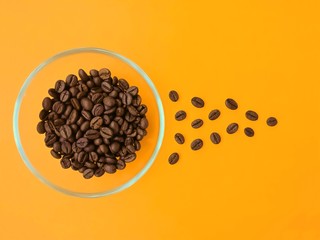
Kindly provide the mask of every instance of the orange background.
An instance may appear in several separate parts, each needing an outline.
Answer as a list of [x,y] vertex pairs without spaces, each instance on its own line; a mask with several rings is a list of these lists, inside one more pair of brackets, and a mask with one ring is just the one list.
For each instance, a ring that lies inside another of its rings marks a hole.
[[[320,189],[319,90],[320,36],[319,1],[151,1],[57,1],[53,3],[32,0],[28,1],[0,1],[1,80],[0,97],[1,103],[0,138],[1,154],[0,189],[1,193],[0,208],[0,239],[190,239],[263,239],[320,239]],[[81,199],[67,196],[54,191],[37,180],[24,165],[16,149],[12,132],[12,115],[15,99],[23,82],[30,72],[43,60],[60,51],[80,46],[94,46],[116,51],[133,60],[144,69],[154,82],[163,100],[166,118],[166,129],[164,142],[156,161],[148,173],[132,187],[118,194],[97,199]],[[211,108],[219,108],[222,112],[221,118],[214,122],[205,121],[203,128],[196,130],[190,128],[190,121],[199,116],[205,119]],[[226,97],[234,97],[240,104],[239,111],[227,111],[223,104]],[[199,136],[205,140],[204,148],[197,152],[191,152],[189,145],[191,140]],[[202,96],[207,106],[202,110],[192,108],[190,98],[195,95]],[[242,116],[247,109],[255,109],[260,115],[260,121],[251,123]],[[240,131],[232,136],[225,134],[225,126],[233,120],[240,123]],[[180,147],[172,140],[176,130],[185,133],[187,143]],[[173,105],[166,96],[171,88],[180,91],[181,100]],[[177,123],[173,117],[178,109],[186,109],[189,115],[185,122]],[[221,133],[222,141],[220,145],[211,144],[207,135],[213,130]],[[166,160],[172,151],[178,151],[181,155],[180,161],[171,167]],[[267,127],[264,120],[272,114],[279,119],[279,125],[274,128]],[[245,137],[242,129],[246,126],[252,126],[256,132],[255,138]]]

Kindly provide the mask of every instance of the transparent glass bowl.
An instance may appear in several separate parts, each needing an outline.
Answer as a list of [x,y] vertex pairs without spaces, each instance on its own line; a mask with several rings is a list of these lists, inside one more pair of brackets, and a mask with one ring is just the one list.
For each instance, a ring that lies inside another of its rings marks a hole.
[[[146,173],[153,163],[161,146],[164,134],[164,113],[162,103],[159,95],[152,81],[142,69],[133,62],[120,54],[106,50],[97,48],[78,48],[61,52],[51,57],[42,63],[32,71],[23,84],[16,101],[13,116],[13,128],[15,141],[19,152],[25,164],[34,175],[45,184],[60,192],[74,196],[91,198],[104,196],[118,192],[131,186]],[[71,73],[78,75],[78,69],[83,68],[87,73],[91,69],[100,69],[104,67],[110,69],[112,76],[126,79],[130,85],[134,85],[138,87],[143,103],[147,105],[148,111],[146,115],[149,121],[148,134],[141,142],[141,150],[137,152],[137,156],[136,160],[128,164],[124,170],[119,170],[114,174],[105,174],[101,177],[94,177],[90,179],[84,179],[81,173],[70,169],[63,169],[60,165],[60,160],[53,158],[50,153],[51,149],[46,147],[44,141],[44,135],[40,135],[36,130],[37,123],[41,120],[39,118],[39,113],[42,108],[42,101],[44,97],[48,96],[48,89],[54,87],[56,81],[60,79],[65,80],[66,76]]]

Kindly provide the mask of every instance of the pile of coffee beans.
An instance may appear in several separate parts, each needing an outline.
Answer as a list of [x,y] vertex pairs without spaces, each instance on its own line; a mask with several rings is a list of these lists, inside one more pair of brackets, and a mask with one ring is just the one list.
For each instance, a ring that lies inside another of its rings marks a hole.
[[[204,144],[202,139],[197,138],[191,141],[190,148],[195,151],[200,150]],[[225,105],[228,109],[233,111],[238,109],[238,104],[235,100],[231,98],[227,98],[225,101]],[[203,99],[199,97],[194,97],[190,100],[192,105],[197,108],[202,108],[206,105]],[[239,129],[239,124],[235,122],[227,124],[226,131],[228,134],[232,134],[236,133]],[[246,118],[251,121],[257,121],[259,118],[259,114],[252,110],[248,110],[245,114]],[[208,115],[208,119],[211,121],[218,119],[222,112],[218,109],[212,109]],[[219,144],[221,141],[221,135],[217,132],[212,132],[209,137],[211,142],[214,144]],[[187,118],[187,113],[183,110],[179,110],[175,115],[176,121],[181,121]],[[197,129],[201,128],[204,123],[202,119],[198,118],[191,122],[191,127]],[[175,141],[179,144],[185,144],[185,138],[182,133],[176,133],[174,137]],[[168,160],[170,164],[176,164],[179,159],[179,154],[175,152],[169,156]],[[172,102],[177,102],[179,99],[179,95],[177,91],[171,90],[169,93],[169,97]],[[267,125],[272,127],[277,125],[278,121],[275,117],[269,117],[266,121]],[[244,134],[249,137],[253,137],[255,133],[251,127],[244,127]]]
[[136,159],[136,153],[141,147],[140,142],[147,133],[148,121],[146,117],[147,107],[142,101],[138,87],[132,86],[124,79],[119,79],[115,76],[112,77],[110,70],[106,68],[99,70],[91,69],[88,75],[82,68],[78,72],[79,78],[73,74],[68,75],[65,80],[57,80],[54,87],[47,91],[50,96],[44,98],[42,102],[43,109],[39,112],[40,121],[37,125],[37,131],[41,134],[45,134],[44,142],[47,147],[51,148],[51,155],[55,158],[60,159],[61,167],[65,169],[71,168],[82,173],[85,180],[94,177],[92,176],[100,177],[105,173],[111,174],[126,167],[126,164]]

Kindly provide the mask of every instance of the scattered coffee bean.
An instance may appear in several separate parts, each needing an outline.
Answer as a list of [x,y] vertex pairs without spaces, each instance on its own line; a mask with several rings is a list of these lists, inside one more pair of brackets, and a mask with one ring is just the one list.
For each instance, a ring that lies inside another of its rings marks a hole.
[[221,137],[217,132],[213,132],[212,134],[211,132],[210,139],[212,142],[212,143],[217,144],[219,144],[221,141]]
[[233,134],[238,131],[239,125],[236,123],[232,123],[229,125],[228,126],[226,130],[228,132],[226,133]]
[[236,110],[238,108],[238,104],[237,103],[234,99],[228,98],[227,100],[226,98],[225,104],[227,107],[228,108],[232,110]]
[[171,101],[176,102],[179,100],[179,96],[177,92],[174,90],[173,90],[169,92],[169,97]]
[[278,122],[276,118],[274,117],[269,117],[267,120],[267,125],[270,126],[276,126]]
[[193,150],[197,150],[201,149],[203,145],[203,141],[200,139],[194,139],[196,140],[192,141],[191,145],[191,149]]
[[61,167],[65,169],[70,168],[71,164],[71,162],[68,158],[64,157],[63,157],[60,162],[61,166]]
[[117,169],[115,165],[111,164],[106,164],[103,166],[103,170],[104,169],[106,173],[112,174],[116,172]]
[[181,121],[185,119],[187,115],[185,111],[181,110],[179,111],[175,114],[175,118],[177,121]]
[[252,128],[248,127],[247,126],[244,130],[245,135],[247,135],[249,137],[253,137],[254,135],[254,130]]
[[93,169],[87,168],[85,171],[84,169],[83,176],[85,179],[89,179],[93,177],[94,173],[95,173]]
[[173,153],[170,155],[168,160],[169,164],[173,165],[177,163],[179,159],[179,154],[175,152],[176,153]]
[[250,121],[254,121],[258,120],[258,115],[255,111],[249,110],[248,110],[245,115],[246,115],[247,119],[252,120]]
[[198,108],[200,108],[204,107],[204,102],[201,98],[197,97],[193,97],[191,100],[192,105]]
[[211,111],[208,116],[209,120],[214,120],[218,118],[219,118],[219,117],[221,114],[220,110],[216,109],[215,109]]
[[192,120],[191,126],[196,129],[201,127],[203,124],[203,120],[201,119],[197,119],[193,121]]
[[185,141],[185,140],[184,136],[180,133],[176,133],[174,137],[176,142],[179,144],[183,144]]

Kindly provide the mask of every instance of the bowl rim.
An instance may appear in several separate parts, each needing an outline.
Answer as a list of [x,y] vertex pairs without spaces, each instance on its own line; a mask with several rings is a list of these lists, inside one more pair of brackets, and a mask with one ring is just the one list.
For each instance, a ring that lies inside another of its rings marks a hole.
[[[50,57],[38,65],[29,75],[24,82],[19,92],[14,106],[13,117],[13,131],[15,143],[19,153],[23,161],[29,170],[42,182],[53,189],[68,195],[85,198],[95,198],[114,194],[128,188],[138,181],[150,168],[154,162],[163,142],[165,126],[165,119],[163,105],[159,94],[154,84],[147,74],[135,63],[131,60],[115,52],[101,48],[91,47],[83,47],[79,48],[74,48],[59,52],[56,54]],[[151,156],[145,166],[133,177],[128,181],[121,185],[106,191],[91,193],[72,191],[57,185],[46,179],[30,162],[21,142],[19,127],[19,116],[21,104],[26,91],[33,78],[46,66],[52,62],[63,57],[84,52],[91,53],[98,53],[114,57],[127,64],[132,68],[144,79],[151,89],[154,96],[155,96],[156,100],[159,117],[159,129],[157,143]]]

